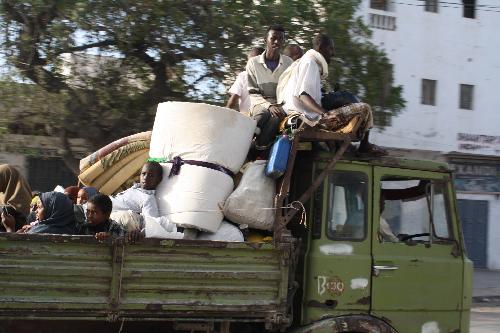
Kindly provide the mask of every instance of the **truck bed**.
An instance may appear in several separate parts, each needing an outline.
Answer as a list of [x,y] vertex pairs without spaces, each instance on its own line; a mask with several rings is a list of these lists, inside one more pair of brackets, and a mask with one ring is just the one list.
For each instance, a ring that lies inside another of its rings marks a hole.
[[149,239],[137,244],[129,245],[119,241],[99,243],[91,236],[29,235],[2,233],[0,240],[0,318],[52,319],[127,320],[181,320],[250,321],[281,325],[286,321],[289,262],[293,243],[282,243],[278,246],[268,243],[234,243],[203,241]]

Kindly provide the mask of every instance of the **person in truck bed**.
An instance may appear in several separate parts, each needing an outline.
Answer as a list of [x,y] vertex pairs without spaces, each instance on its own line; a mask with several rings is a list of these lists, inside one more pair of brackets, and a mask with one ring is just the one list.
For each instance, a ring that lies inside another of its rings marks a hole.
[[161,181],[163,176],[163,167],[157,162],[148,161],[141,169],[140,178],[140,182],[135,184],[130,188],[122,192],[111,198],[113,206],[113,211],[127,211],[129,210],[135,213],[144,215],[145,216],[158,217],[160,216],[156,200],[155,193],[156,188]]
[[317,33],[313,39],[313,49],[306,52],[302,58],[294,63],[280,78],[277,89],[278,103],[283,103],[283,109],[289,114],[295,112],[303,114],[304,118],[310,125],[321,124],[325,124],[329,130],[336,130],[348,124],[350,120],[356,116],[360,117],[362,121],[361,127],[361,141],[357,152],[380,156],[388,154],[385,150],[369,142],[369,130],[373,125],[371,110],[368,104],[364,103],[357,103],[334,110],[325,110],[321,104],[322,93],[321,88],[321,80],[328,77],[328,65],[334,54],[334,44],[331,38],[322,33]]
[[88,200],[90,198],[99,192],[93,187],[84,187],[79,189],[76,201],[76,204],[80,205],[84,205]]
[[110,215],[112,210],[112,203],[109,197],[103,194],[97,194],[88,200],[86,210],[86,220],[84,223],[80,223],[77,227],[77,234],[84,235],[94,235],[96,239],[103,241],[111,237],[116,238],[125,236],[125,231],[120,224],[110,219]]
[[0,231],[6,231],[7,227],[5,226],[13,226],[14,230],[17,230],[26,223],[26,218],[30,212],[31,193],[31,189],[27,181],[17,169],[10,165],[6,164],[0,164],[0,202],[1,216]]
[[68,196],[75,205],[77,202],[77,196],[80,189],[78,186],[69,186],[64,189],[64,194]]
[[[76,225],[73,210],[73,203],[67,196],[62,193],[53,191],[41,193],[37,202],[36,215],[36,220],[29,224],[23,226],[17,233],[58,234],[74,234]],[[9,231],[14,232],[11,227]]]

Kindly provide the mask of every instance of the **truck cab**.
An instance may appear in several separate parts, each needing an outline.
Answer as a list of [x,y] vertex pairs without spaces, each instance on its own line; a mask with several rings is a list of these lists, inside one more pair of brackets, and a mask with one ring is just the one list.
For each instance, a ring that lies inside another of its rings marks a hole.
[[[466,256],[457,211],[451,172],[444,163],[387,157],[375,159],[344,159],[337,162],[309,202],[309,231],[299,236],[303,248],[298,280],[303,287],[295,302],[294,322],[301,327],[297,332],[315,331],[358,332],[468,332],[471,294],[472,263]],[[299,153],[291,192],[301,192],[307,177],[312,178],[325,168],[328,157],[320,154],[314,157]]]

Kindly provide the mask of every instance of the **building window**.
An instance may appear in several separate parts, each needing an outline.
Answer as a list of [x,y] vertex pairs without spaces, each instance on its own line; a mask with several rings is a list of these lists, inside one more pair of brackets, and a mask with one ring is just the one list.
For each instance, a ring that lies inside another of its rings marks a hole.
[[370,13],[370,25],[372,28],[395,31],[396,29],[396,17],[385,15],[374,14]]
[[436,105],[435,94],[436,96],[436,88],[437,82],[436,80],[422,79],[421,105],[422,104],[429,105]]
[[475,18],[475,12],[476,0],[463,0],[463,16],[466,18]]
[[370,8],[380,10],[388,11],[389,9],[389,0],[370,0]]
[[425,0],[425,11],[430,12],[437,13],[438,11],[438,0]]
[[473,108],[473,90],[474,86],[473,85],[461,84],[460,87],[460,109],[472,110]]

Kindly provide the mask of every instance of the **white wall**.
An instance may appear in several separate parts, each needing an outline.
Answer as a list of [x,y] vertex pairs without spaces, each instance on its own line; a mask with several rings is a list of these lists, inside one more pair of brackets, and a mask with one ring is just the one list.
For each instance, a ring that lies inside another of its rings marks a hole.
[[[384,146],[413,151],[431,151],[444,153],[455,151],[470,154],[477,154],[500,156],[500,0],[476,0],[476,19],[463,18],[463,6],[446,4],[441,1],[438,13],[425,12],[422,0],[410,0],[392,2],[390,12],[370,9],[370,0],[363,0],[359,13],[369,23],[370,13],[395,17],[395,31],[373,29],[372,42],[384,49],[394,67],[395,84],[403,86],[403,97],[407,101],[406,107],[393,121],[392,125],[383,131],[373,129],[371,136],[374,142]],[[489,201],[488,232],[488,269],[500,269],[500,195],[481,195],[460,193],[457,198],[473,200],[485,200]],[[421,105],[421,79],[437,80],[436,106]],[[459,84],[474,84],[473,110],[463,110],[459,108]],[[458,140],[458,133],[472,134],[469,140]],[[460,143],[470,143],[481,147],[473,149],[465,149]],[[480,135],[492,136],[491,142],[485,142]],[[462,3],[458,0],[448,3]]]
[[[392,126],[381,132],[374,131],[373,140],[384,146],[413,149],[434,150],[443,152],[458,151],[466,153],[494,155],[500,156],[500,50],[500,12],[476,10],[476,20],[462,17],[462,8],[440,7],[438,13],[425,12],[424,7],[393,3],[393,12],[388,12],[369,9],[370,0],[364,0],[360,13],[368,23],[369,13],[384,14],[396,17],[396,30],[392,31],[377,29],[373,29],[373,42],[385,49],[394,67],[396,84],[403,86],[406,108],[398,117],[394,118]],[[457,137],[458,133],[495,136],[496,141],[491,143],[480,143],[481,149],[460,149]],[[423,78],[437,80],[436,106],[420,105],[421,91],[421,82]],[[459,84],[474,84],[473,110],[459,110]],[[477,6],[489,5],[500,8],[500,0],[477,0]],[[424,4],[419,0],[405,0],[409,4]]]
[[462,193],[457,193],[457,199],[476,200],[483,200],[488,201],[488,216],[487,245],[487,267],[490,269],[500,270],[500,220],[498,217],[498,212],[500,212],[500,196],[498,195],[470,194]]

